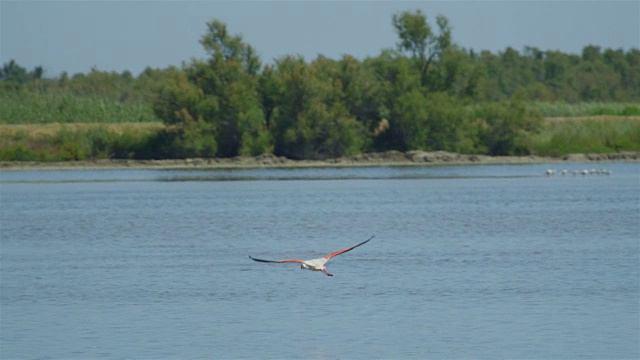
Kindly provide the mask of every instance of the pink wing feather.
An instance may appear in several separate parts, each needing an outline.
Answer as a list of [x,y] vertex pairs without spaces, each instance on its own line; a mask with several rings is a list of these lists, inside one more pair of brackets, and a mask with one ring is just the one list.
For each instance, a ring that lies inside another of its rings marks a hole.
[[323,257],[328,260],[332,257],[349,251],[366,243],[375,237],[373,236],[363,242],[348,248],[331,253],[325,256]]

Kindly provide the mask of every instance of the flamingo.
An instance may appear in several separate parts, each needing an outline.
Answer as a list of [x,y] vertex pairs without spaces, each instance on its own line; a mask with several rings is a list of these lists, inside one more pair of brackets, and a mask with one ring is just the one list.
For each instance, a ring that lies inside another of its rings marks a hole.
[[305,269],[313,271],[319,271],[323,272],[326,276],[334,276],[327,272],[324,265],[333,257],[344,253],[352,250],[368,242],[376,236],[374,235],[365,241],[351,247],[337,251],[331,253],[321,258],[314,259],[310,260],[301,260],[297,259],[285,260],[268,260],[258,259],[253,257],[249,255],[251,259],[258,262],[273,263],[301,263],[301,269]]

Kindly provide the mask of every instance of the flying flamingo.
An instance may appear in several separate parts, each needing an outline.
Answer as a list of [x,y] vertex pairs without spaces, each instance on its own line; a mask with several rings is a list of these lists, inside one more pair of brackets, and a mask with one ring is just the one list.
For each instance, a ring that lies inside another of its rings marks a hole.
[[329,276],[334,276],[327,272],[324,265],[328,262],[330,258],[349,251],[366,243],[371,240],[375,236],[371,236],[370,238],[363,242],[348,248],[331,253],[321,258],[314,259],[310,260],[300,260],[296,259],[288,260],[266,260],[254,258],[249,255],[251,259],[258,262],[273,263],[301,263],[301,269],[305,269],[313,271],[320,271]]

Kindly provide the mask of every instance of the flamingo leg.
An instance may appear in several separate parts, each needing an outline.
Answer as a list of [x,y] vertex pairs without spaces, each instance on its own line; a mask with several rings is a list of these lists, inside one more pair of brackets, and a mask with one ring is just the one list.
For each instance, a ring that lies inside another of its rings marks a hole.
[[324,269],[321,270],[321,271],[328,276],[333,276],[333,275],[329,273]]

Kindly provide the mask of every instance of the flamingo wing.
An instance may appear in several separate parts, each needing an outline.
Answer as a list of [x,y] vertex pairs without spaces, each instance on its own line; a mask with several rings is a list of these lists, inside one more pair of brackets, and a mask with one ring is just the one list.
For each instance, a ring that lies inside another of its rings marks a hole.
[[290,260],[268,260],[258,259],[253,257],[249,255],[249,259],[250,258],[255,261],[259,262],[272,263],[302,263],[305,261],[303,260],[292,259]]
[[375,234],[365,241],[351,247],[334,252],[323,257],[328,260],[332,257],[349,251],[355,249],[355,248],[365,244],[366,243],[375,237]]

